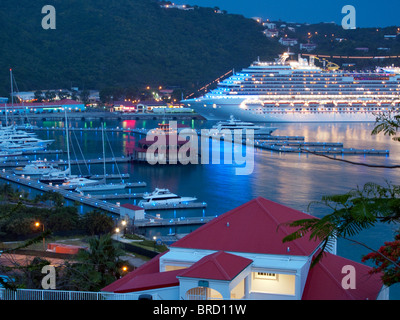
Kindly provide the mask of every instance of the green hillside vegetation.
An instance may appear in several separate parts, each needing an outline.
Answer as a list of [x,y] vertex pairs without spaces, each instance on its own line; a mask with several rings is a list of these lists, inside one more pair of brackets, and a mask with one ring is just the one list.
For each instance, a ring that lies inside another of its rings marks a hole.
[[262,27],[254,21],[239,15],[217,14],[210,8],[198,8],[192,11],[160,8],[159,2],[154,0],[73,0],[67,1],[53,0],[51,4],[56,8],[56,30],[44,30],[41,26],[43,15],[41,9],[48,1],[12,0],[3,0],[0,15],[0,38],[2,44],[0,48],[0,93],[5,96],[10,90],[9,79],[9,68],[12,67],[19,91],[43,89],[68,88],[72,86],[88,89],[102,89],[106,87],[130,87],[134,89],[149,85],[156,86],[160,85],[181,86],[190,90],[218,77],[229,70],[246,66],[258,56],[271,59],[280,51],[280,45],[271,42],[262,35]]

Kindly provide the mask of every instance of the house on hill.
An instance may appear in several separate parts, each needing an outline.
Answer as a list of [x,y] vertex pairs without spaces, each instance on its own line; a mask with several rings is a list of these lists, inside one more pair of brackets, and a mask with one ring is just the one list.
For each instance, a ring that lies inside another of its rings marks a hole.
[[[311,262],[321,248],[321,242],[310,240],[308,235],[289,243],[283,243],[281,239],[295,231],[285,223],[301,219],[312,218],[312,216],[260,197],[258,197],[214,219],[171,245],[168,251],[157,256],[139,268],[104,288],[102,291],[118,293],[134,293],[155,299],[178,300],[236,299],[271,300],[361,300],[388,299],[389,291],[382,283],[378,274],[369,275],[371,268],[359,263],[337,256],[333,247],[314,268],[310,268]],[[343,270],[347,266],[354,268],[355,289],[350,289],[342,285],[344,277]]]

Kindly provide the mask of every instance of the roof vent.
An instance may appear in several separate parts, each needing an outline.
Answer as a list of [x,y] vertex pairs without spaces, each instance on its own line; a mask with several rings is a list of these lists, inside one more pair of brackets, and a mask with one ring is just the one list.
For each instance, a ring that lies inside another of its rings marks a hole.
[[229,221],[228,223],[227,221],[226,226],[229,227],[230,223],[229,225]]
[[290,247],[287,247],[287,252],[290,252]]

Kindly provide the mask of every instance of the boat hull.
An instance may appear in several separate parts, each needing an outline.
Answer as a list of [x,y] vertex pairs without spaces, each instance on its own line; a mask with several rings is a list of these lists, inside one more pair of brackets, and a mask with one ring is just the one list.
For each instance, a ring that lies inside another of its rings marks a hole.
[[126,188],[126,185],[122,184],[110,184],[106,185],[101,185],[85,186],[77,188],[76,191],[81,192],[93,192],[110,191],[121,190]]
[[231,115],[243,121],[271,123],[282,122],[375,122],[378,113],[366,111],[294,111],[288,108],[284,111],[269,111],[260,105],[248,106],[244,108],[243,105],[244,98],[232,98],[230,99],[195,99],[182,101],[187,107],[192,109],[208,120],[212,120],[219,121],[228,119]]

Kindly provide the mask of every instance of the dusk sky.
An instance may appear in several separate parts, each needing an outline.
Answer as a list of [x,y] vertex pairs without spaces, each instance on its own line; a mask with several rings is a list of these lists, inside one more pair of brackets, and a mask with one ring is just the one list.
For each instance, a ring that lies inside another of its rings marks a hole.
[[356,27],[383,27],[387,26],[400,25],[400,0],[394,0],[300,0],[271,1],[265,0],[170,0],[177,4],[186,4],[210,7],[218,6],[221,10],[225,10],[229,13],[242,14],[247,17],[260,17],[266,19],[277,20],[281,19],[282,21],[304,23],[334,22],[341,24],[342,19],[345,15],[341,13],[343,5],[353,5],[356,9]]

